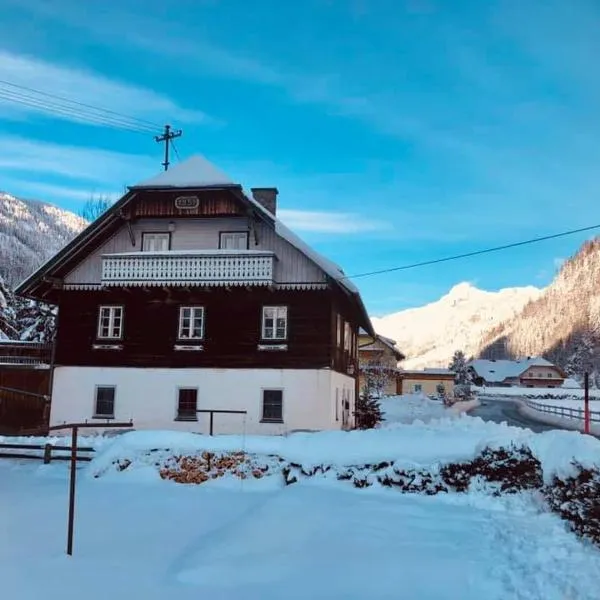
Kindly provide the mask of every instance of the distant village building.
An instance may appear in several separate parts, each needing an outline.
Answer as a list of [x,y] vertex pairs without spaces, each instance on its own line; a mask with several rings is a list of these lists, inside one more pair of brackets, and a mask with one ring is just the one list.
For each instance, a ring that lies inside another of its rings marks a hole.
[[253,188],[250,194],[202,157],[194,157],[130,188],[125,195],[16,289],[20,295],[59,306],[51,395],[50,424],[84,421],[100,423],[133,419],[135,428],[172,429],[207,433],[214,417],[214,433],[282,434],[296,430],[352,429],[358,387],[358,330],[375,335],[358,291],[341,269],[301,240],[277,219],[277,188]]
[[399,393],[398,376],[400,372],[397,363],[405,358],[404,354],[398,349],[394,340],[378,334],[371,336],[364,330],[360,330],[358,344],[359,366],[359,382],[360,392],[363,393],[369,384],[374,383],[368,387],[376,387],[376,394],[381,395],[394,395]]
[[468,368],[474,384],[480,386],[489,386],[506,387],[513,386],[554,388],[563,386],[566,376],[563,370],[546,359],[538,357],[518,360],[497,360],[477,359],[468,363]]
[[426,368],[423,370],[402,370],[399,375],[400,385],[400,394],[407,394],[422,393],[429,396],[434,395],[439,395],[442,388],[445,395],[451,397],[454,392],[455,379],[456,373],[448,369],[440,368]]

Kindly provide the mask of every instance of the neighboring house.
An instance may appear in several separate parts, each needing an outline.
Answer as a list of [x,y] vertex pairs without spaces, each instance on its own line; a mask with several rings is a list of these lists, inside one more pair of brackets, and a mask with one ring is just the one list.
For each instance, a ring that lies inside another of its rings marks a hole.
[[445,394],[453,397],[455,381],[455,372],[448,369],[440,368],[426,368],[423,370],[402,370],[399,375],[401,383],[400,391],[402,394],[421,393],[428,395],[438,395],[438,386],[443,386]]
[[358,351],[360,375],[359,379],[361,394],[365,389],[369,378],[371,382],[376,382],[383,395],[394,395],[398,393],[398,362],[405,358],[404,354],[397,348],[394,340],[377,334],[373,336],[368,334],[365,330],[359,330]]
[[358,381],[357,341],[359,326],[372,333],[371,324],[357,289],[338,267],[303,242],[276,218],[276,188],[256,188],[250,195],[202,157],[194,157],[133,187],[114,205],[16,289],[20,295],[53,303],[59,306],[50,423],[133,419],[135,428],[162,428],[208,432],[209,415],[197,411],[215,410],[214,433],[280,434],[296,430],[347,429],[353,427]]
[[556,388],[563,385],[566,375],[562,369],[544,358],[537,357],[518,360],[489,360],[479,359],[469,362],[468,366],[474,384],[480,386],[500,386],[504,387],[511,386]]

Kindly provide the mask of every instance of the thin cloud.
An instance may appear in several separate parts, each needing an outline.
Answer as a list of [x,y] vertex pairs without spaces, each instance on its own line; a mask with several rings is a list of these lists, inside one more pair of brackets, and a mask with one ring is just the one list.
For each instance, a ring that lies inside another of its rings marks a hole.
[[370,220],[358,214],[351,213],[320,211],[308,211],[289,209],[283,209],[277,212],[282,221],[292,229],[299,231],[317,233],[342,234],[350,234],[366,232],[381,231],[389,228],[388,224],[382,221]]
[[161,169],[157,161],[147,156],[114,152],[92,147],[63,145],[13,136],[0,136],[0,147],[10,148],[10,152],[0,154],[0,171],[14,178],[15,172],[27,173],[30,178],[32,173],[61,176],[74,180],[82,180],[104,185],[108,182],[126,182],[130,184]]
[[[203,112],[184,108],[166,96],[145,88],[136,86],[107,77],[101,74],[52,63],[26,55],[0,50],[0,79],[16,85],[27,87],[80,102],[96,106],[142,119],[160,123],[172,119],[183,122],[207,122],[211,119]],[[28,92],[14,88],[3,86],[16,102],[0,97],[0,108],[2,112],[10,110],[14,113],[29,114],[33,113],[51,115],[57,118],[82,123],[97,124],[95,118],[78,114],[60,114],[41,100],[35,102],[36,106],[29,106],[18,102],[20,95]]]

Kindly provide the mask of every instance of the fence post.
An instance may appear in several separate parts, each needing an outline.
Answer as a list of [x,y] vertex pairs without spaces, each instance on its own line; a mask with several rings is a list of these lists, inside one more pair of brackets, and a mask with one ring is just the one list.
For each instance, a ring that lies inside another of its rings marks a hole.
[[72,557],[73,549],[74,517],[75,505],[76,476],[77,458],[77,441],[78,427],[73,425],[72,430],[71,453],[70,484],[69,495],[68,531],[67,554]]
[[589,435],[590,431],[590,420],[589,397],[589,375],[586,371],[584,374],[584,433]]
[[51,462],[52,446],[51,444],[47,443],[46,443],[44,447],[43,465],[44,464],[48,464]]

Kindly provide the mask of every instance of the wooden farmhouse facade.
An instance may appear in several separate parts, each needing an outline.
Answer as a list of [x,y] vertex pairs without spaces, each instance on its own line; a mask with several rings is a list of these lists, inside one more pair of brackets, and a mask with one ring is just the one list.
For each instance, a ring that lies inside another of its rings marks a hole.
[[222,411],[214,414],[214,433],[281,434],[296,430],[351,429],[358,384],[357,338],[359,326],[371,332],[371,325],[357,289],[345,278],[341,269],[311,249],[276,218],[276,188],[253,189],[251,195],[199,155],[135,186],[85,230],[16,289],[20,295],[58,305],[58,315],[50,418],[51,424],[80,420],[133,419],[135,428],[162,428],[208,432],[207,410]]

